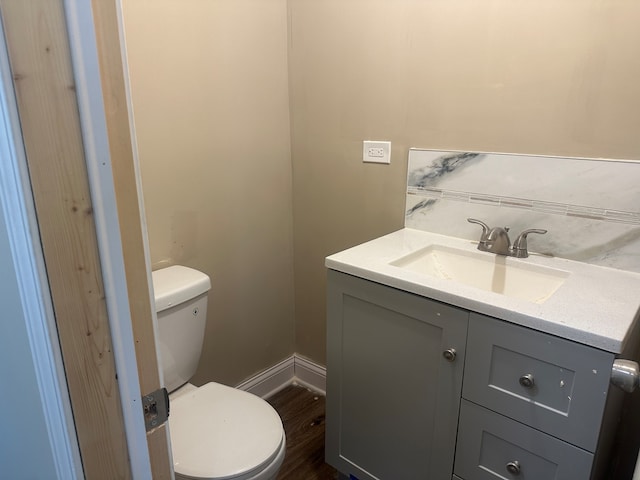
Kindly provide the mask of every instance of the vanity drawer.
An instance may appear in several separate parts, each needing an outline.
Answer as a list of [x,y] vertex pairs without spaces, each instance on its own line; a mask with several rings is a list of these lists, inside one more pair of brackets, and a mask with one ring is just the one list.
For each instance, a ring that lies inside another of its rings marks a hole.
[[540,430],[592,452],[595,451],[610,380],[611,370],[614,358],[613,354],[478,314],[471,314],[468,333],[467,357],[463,389],[463,397]]
[[463,479],[484,480],[540,480],[544,479],[563,480],[589,479],[593,458],[592,454],[581,449],[465,400],[462,400],[454,473]]

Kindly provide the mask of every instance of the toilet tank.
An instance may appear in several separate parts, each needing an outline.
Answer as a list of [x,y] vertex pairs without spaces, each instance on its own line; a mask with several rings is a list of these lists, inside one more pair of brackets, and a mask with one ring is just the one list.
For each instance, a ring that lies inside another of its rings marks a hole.
[[210,279],[206,274],[190,268],[176,265],[152,272],[154,294],[158,323],[158,345],[160,366],[163,372],[165,386],[170,393],[190,380],[196,370],[201,354],[205,330],[207,307],[207,294],[211,287]]

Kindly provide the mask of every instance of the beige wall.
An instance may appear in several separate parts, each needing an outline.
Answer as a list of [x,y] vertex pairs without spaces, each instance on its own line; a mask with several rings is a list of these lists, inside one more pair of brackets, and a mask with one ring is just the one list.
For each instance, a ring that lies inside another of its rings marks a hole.
[[[441,149],[461,149],[573,156],[640,158],[640,14],[640,5],[637,1],[549,0],[534,2],[491,0],[289,0],[289,56],[294,200],[294,228],[296,296],[296,351],[321,363],[325,361],[325,274],[322,261],[326,255],[401,227],[403,218],[407,150],[410,146]],[[361,163],[361,143],[363,139],[390,140],[393,146],[391,167]]]
[[195,383],[215,380],[234,385],[294,352],[294,332],[292,244],[292,200],[287,72],[286,0],[124,0],[124,15],[133,104],[153,268],[166,264],[182,264],[202,270],[213,278],[204,350]]
[[[640,74],[640,5],[634,0],[545,0],[529,3],[500,0],[125,0],[125,17],[140,156],[153,262],[185,263],[212,274],[214,287],[204,354],[196,381],[215,379],[234,384],[295,351],[323,364],[325,360],[325,305],[324,256],[403,226],[406,161],[408,147],[481,150],[576,156],[640,158],[640,89],[636,87]],[[361,164],[361,149],[363,139],[392,140],[392,165]],[[295,263],[295,325],[293,269]]]

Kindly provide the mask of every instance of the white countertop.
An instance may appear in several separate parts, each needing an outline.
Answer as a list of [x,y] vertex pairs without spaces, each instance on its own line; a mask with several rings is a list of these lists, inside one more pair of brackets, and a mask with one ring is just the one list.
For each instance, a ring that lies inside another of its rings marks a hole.
[[477,251],[477,242],[406,228],[327,257],[325,264],[328,268],[497,318],[614,353],[622,353],[629,340],[640,311],[640,274],[558,258],[552,258],[532,253],[526,259],[507,258],[507,262],[523,262],[567,271],[571,273],[557,291],[543,303],[539,304],[479,289],[453,281],[434,277],[391,265],[390,263],[411,253],[434,244],[470,251]]

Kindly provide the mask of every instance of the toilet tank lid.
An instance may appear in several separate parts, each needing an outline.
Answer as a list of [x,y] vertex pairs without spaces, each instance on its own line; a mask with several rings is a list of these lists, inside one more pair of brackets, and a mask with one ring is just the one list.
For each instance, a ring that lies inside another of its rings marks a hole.
[[151,272],[152,274],[156,312],[160,312],[179,304],[192,299],[210,290],[211,286],[210,278],[205,274],[197,270],[183,266],[176,265]]

